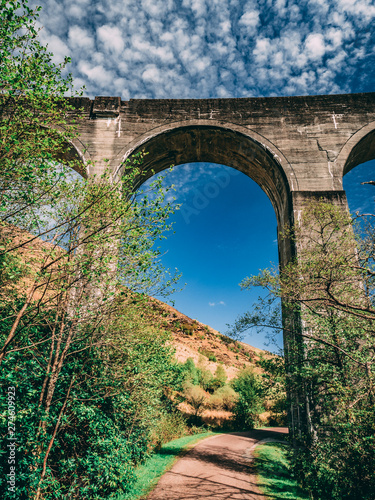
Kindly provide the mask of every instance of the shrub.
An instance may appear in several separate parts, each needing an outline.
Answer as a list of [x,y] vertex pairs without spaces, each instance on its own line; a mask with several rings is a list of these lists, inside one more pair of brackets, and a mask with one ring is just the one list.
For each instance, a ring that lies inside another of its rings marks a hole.
[[183,322],[180,327],[183,333],[190,335],[193,335],[195,331],[195,329],[194,325],[187,322]]
[[224,409],[223,398],[220,396],[214,393],[210,398],[208,404],[208,405],[211,409],[220,410]]
[[203,411],[205,406],[208,402],[208,395],[201,387],[193,385],[189,383],[185,383],[183,393],[186,400],[189,404],[193,407],[195,416],[199,416]]
[[217,360],[216,356],[212,351],[206,350],[208,349],[199,348],[199,352],[204,356],[208,358],[211,361],[216,362]]
[[238,376],[232,382],[232,388],[240,395],[234,407],[235,418],[235,422],[238,427],[242,429],[252,429],[259,421],[259,415],[263,410],[263,391],[261,381],[259,377],[255,375],[251,369],[247,368],[239,372]]
[[214,380],[214,378],[212,374],[208,369],[203,366],[199,369],[199,384],[204,390],[208,390],[211,391],[211,387]]
[[189,382],[194,385],[198,385],[199,384],[200,376],[200,371],[195,365],[194,361],[190,356],[185,362],[183,366],[183,369],[185,373],[185,377],[184,377],[186,382]]
[[224,386],[218,389],[214,394],[214,396],[220,398],[222,401],[222,405],[223,409],[229,411],[233,411],[235,405],[237,401],[239,396],[230,385],[225,385]]
[[153,431],[151,435],[151,441],[156,449],[158,449],[164,444],[175,439],[182,437],[188,434],[188,429],[186,421],[180,412],[174,412],[172,413],[164,413],[161,417]]
[[221,386],[224,386],[227,380],[227,375],[225,370],[223,366],[222,365],[218,365],[215,372],[215,378],[220,382]]

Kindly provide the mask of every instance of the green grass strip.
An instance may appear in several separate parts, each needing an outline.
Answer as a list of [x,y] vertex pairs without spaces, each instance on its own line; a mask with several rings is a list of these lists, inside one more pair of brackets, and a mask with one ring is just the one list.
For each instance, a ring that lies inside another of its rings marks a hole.
[[305,500],[309,500],[309,495],[305,493],[291,475],[287,455],[288,445],[279,443],[274,443],[270,442],[257,446],[254,453],[255,459],[255,464],[258,476],[258,485],[263,494],[268,495],[272,498],[282,499]]
[[153,455],[143,464],[136,469],[136,482],[131,492],[124,495],[118,495],[115,500],[137,500],[150,492],[157,483],[161,476],[171,468],[180,456],[198,442],[203,439],[221,433],[206,432],[201,434],[190,436],[186,436],[170,442],[162,446],[160,450]]

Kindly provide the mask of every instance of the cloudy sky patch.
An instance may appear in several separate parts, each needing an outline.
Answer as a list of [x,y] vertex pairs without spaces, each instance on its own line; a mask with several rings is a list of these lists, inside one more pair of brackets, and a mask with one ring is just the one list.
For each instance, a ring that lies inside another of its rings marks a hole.
[[119,95],[124,98],[193,98],[292,95],[371,91],[374,72],[374,29],[375,7],[372,0],[252,0],[248,1],[214,0],[104,0],[99,2],[63,0],[43,0],[37,3],[42,5],[39,24],[44,26],[40,36],[55,55],[55,61],[61,61],[66,54],[72,57],[71,71],[79,83],[86,83],[86,95]]

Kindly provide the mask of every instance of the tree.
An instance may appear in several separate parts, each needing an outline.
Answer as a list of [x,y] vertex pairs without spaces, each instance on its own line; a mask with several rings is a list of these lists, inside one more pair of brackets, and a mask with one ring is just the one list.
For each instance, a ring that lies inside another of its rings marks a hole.
[[[35,24],[40,7],[32,10],[27,6],[27,0],[13,1],[1,0],[0,9],[0,138],[0,183],[1,189],[0,212],[2,221],[19,225],[20,218],[30,232],[43,231],[38,220],[37,211],[47,203],[51,206],[58,201],[58,191],[55,187],[57,182],[68,175],[69,169],[51,170],[51,163],[62,157],[71,168],[82,170],[82,165],[78,158],[71,157],[68,142],[76,136],[75,126],[67,126],[66,118],[71,109],[64,97],[69,91],[73,96],[81,93],[73,92],[71,75],[63,76],[69,57],[60,64],[52,63],[52,55],[39,41]],[[29,212],[27,220],[24,213],[25,209]],[[29,209],[31,205],[34,209],[32,214]]]
[[255,425],[259,422],[259,414],[264,411],[263,404],[263,390],[260,378],[249,368],[243,369],[245,370],[240,371],[236,378],[232,380],[231,384],[234,390],[239,396],[234,408],[235,423],[238,428],[245,429],[253,429]]
[[183,393],[186,400],[192,407],[194,411],[194,417],[198,417],[203,411],[205,406],[208,401],[208,396],[204,389],[200,386],[191,384],[191,383],[185,381],[183,389],[184,389]]
[[[82,498],[100,498],[131,483],[131,468],[147,454],[150,417],[162,403],[164,386],[173,382],[174,370],[169,361],[170,349],[165,346],[165,337],[159,332],[149,333],[144,318],[148,307],[143,293],[168,288],[174,282],[164,275],[152,244],[168,229],[166,221],[173,207],[165,202],[159,180],[152,187],[155,196],[139,200],[133,188],[141,172],[141,156],[125,163],[123,178],[115,183],[108,172],[90,181],[71,179],[71,168],[79,169],[79,161],[69,157],[68,140],[74,139],[75,129],[66,125],[66,115],[71,111],[63,97],[71,87],[71,77],[62,77],[66,61],[60,65],[53,64],[51,55],[38,41],[35,25],[38,9],[30,11],[25,0],[19,2],[2,1],[0,12],[1,61],[0,78],[0,184],[1,188],[0,267],[0,355],[2,384],[16,388],[23,431],[17,444],[20,495],[37,499],[73,494]],[[3,498],[12,498],[12,492],[3,487]],[[95,484],[96,476],[105,477],[107,482]],[[63,158],[66,166],[56,165],[55,158]],[[1,403],[5,409],[8,401],[3,394]],[[124,464],[119,464],[119,452],[124,456]],[[49,242],[42,243],[37,237],[43,236]],[[88,430],[79,434],[80,424]],[[129,319],[125,326],[121,317]],[[9,472],[5,467],[3,477]]]
[[[375,232],[373,227],[358,229],[356,239],[352,217],[340,208],[318,200],[306,207],[300,223],[287,232],[289,236],[295,236],[299,256],[277,274],[271,271],[264,271],[258,276],[248,278],[241,283],[242,287],[261,286],[269,290],[271,297],[263,301],[264,309],[258,304],[254,310],[238,320],[235,326],[238,332],[250,327],[278,329],[284,327],[287,353],[287,381],[292,403],[305,413],[308,425],[305,433],[300,436],[294,459],[296,474],[316,498],[372,498],[375,485],[372,471],[375,465],[374,372],[374,325],[375,316],[374,299],[374,280]],[[283,303],[284,323],[282,325],[279,304]]]

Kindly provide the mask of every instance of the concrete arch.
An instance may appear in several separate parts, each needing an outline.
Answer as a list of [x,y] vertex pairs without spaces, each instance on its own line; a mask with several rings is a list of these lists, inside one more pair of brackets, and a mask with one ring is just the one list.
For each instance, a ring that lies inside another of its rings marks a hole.
[[83,144],[78,138],[70,139],[66,138],[64,128],[56,126],[51,125],[53,126],[43,128],[48,128],[51,132],[62,136],[66,144],[66,148],[62,154],[56,153],[54,156],[57,161],[63,163],[74,161],[74,170],[78,172],[82,177],[87,178],[89,174],[90,156],[88,152]]
[[364,126],[354,134],[348,140],[342,148],[336,160],[336,168],[337,176],[342,180],[343,176],[358,165],[370,160],[375,159],[375,121],[374,121]]
[[[248,128],[229,123],[222,123],[211,120],[190,120],[188,121],[170,123],[153,129],[129,144],[127,149],[119,159],[120,164],[135,153],[143,150],[148,153],[143,160],[145,175],[142,182],[154,174],[174,165],[193,162],[207,162],[227,165],[244,173],[254,180],[265,191],[274,207],[280,228],[288,221],[291,213],[290,192],[298,188],[296,178],[291,166],[281,151],[264,137]],[[120,165],[114,175],[121,173]]]

